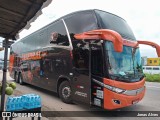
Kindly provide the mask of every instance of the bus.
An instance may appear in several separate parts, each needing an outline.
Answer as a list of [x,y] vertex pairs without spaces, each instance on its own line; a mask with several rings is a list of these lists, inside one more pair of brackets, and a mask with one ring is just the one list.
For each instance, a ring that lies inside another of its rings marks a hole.
[[18,41],[11,46],[10,55],[10,63],[9,68],[10,76],[15,79],[16,82],[20,84],[27,83],[57,93],[63,102],[68,103],[77,102],[109,110],[121,108],[135,104],[143,99],[145,92],[145,79],[142,71],[140,51],[139,50],[139,44],[143,44],[155,46],[155,47],[159,56],[160,47],[156,43],[145,41],[137,41],[130,27],[124,19],[116,15],[102,10],[93,9],[91,10],[86,10],[74,12],[64,16],[24,38]]

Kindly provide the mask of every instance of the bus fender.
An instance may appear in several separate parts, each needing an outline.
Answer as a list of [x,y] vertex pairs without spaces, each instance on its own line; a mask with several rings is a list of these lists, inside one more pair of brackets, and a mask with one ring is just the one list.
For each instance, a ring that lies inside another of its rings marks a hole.
[[58,90],[60,84],[64,81],[69,81],[67,82],[71,83],[71,79],[69,77],[62,75],[58,77],[57,81],[57,85],[56,88],[57,86],[56,90],[57,90],[56,92],[58,93]]

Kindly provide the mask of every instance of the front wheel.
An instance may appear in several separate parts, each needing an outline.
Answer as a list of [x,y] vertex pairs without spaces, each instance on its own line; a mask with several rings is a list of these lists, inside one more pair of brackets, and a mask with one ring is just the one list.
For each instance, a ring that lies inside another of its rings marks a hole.
[[59,88],[59,92],[58,90],[59,94],[59,95],[62,101],[66,103],[72,103],[71,93],[72,95],[72,93],[70,85],[68,81],[64,81],[60,84]]

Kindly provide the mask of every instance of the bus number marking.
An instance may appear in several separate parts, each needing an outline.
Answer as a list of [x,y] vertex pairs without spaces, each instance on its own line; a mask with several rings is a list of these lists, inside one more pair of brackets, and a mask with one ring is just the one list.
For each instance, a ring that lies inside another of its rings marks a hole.
[[86,98],[87,97],[87,93],[83,93],[83,92],[76,91],[75,94],[76,95],[81,96]]

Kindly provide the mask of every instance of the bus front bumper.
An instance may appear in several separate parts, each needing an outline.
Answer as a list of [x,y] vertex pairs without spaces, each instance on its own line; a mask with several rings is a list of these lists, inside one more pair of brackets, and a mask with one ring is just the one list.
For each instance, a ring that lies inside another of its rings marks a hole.
[[145,89],[146,89],[144,85],[143,89],[144,90],[142,90],[138,93],[136,95],[132,95],[122,94],[124,93],[120,94],[119,94],[105,88],[104,89],[104,109],[109,109],[109,110],[121,108],[125,107],[130,106],[137,103],[142,100],[142,97],[143,99],[145,93]]

